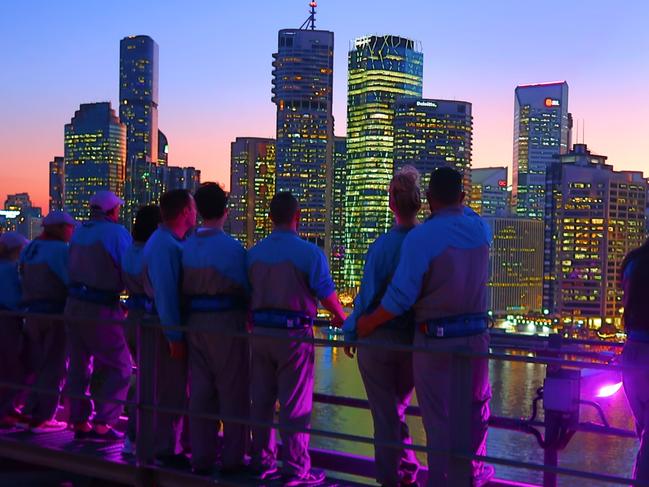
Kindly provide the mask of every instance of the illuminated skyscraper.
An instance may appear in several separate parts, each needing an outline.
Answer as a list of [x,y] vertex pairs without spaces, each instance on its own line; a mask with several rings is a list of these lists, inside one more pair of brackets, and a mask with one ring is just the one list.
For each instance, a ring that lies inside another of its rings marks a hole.
[[559,82],[532,84],[518,86],[515,91],[513,166],[513,185],[512,198],[518,215],[542,219],[544,214],[545,199],[544,195],[546,170],[551,164],[555,155],[565,153],[569,148],[570,117],[568,111],[568,84],[564,81]]
[[158,130],[158,166],[168,166],[168,161],[169,147],[168,140],[165,134],[160,130]]
[[344,260],[345,254],[344,237],[345,233],[344,218],[344,209],[346,186],[346,137],[334,137],[333,171],[331,220],[332,238],[332,247],[330,259],[331,274],[338,289],[344,287]]
[[156,183],[158,175],[156,169],[158,162],[158,46],[154,40],[148,36],[141,35],[125,37],[120,43],[120,108],[119,112],[120,120],[127,126],[127,136],[126,209],[125,221],[130,225],[139,206],[155,202],[158,189]]
[[497,318],[512,314],[521,314],[538,313],[542,310],[543,287],[543,222],[539,220],[527,219],[515,217],[492,217],[484,218],[493,231],[493,242],[490,252],[490,266],[488,286],[488,308]]
[[54,159],[49,162],[49,211],[63,210],[64,206],[64,188],[65,184],[64,173],[64,157],[54,157]]
[[231,176],[229,200],[229,209],[230,231],[234,237],[240,240],[246,247],[250,247],[270,233],[272,227],[269,215],[270,202],[275,193],[275,140],[266,138],[238,137],[231,145]]
[[648,185],[640,172],[616,171],[606,163],[606,157],[590,153],[585,144],[575,144],[572,151],[557,157],[548,170],[546,188],[544,279],[544,307],[551,314],[561,319],[564,324],[579,327],[598,328],[603,325],[608,329],[621,326],[622,294],[619,282],[621,264],[626,254],[643,243],[645,238],[645,213]]
[[331,207],[331,187],[333,144],[333,124],[332,107],[334,32],[315,29],[315,6],[312,4],[312,14],[300,29],[282,29],[278,35],[278,51],[273,56],[273,101],[277,106],[276,147],[277,191],[291,191],[299,200],[302,208],[300,230],[302,237],[324,248],[327,253],[330,248],[330,219],[328,211]]
[[5,201],[3,215],[13,217],[6,231],[10,230],[14,230],[30,240],[38,236],[41,230],[42,216],[41,207],[33,207],[30,197],[28,193],[9,194]]
[[421,183],[423,188],[427,187],[431,172],[438,167],[451,167],[459,171],[463,176],[465,190],[468,192],[471,182],[472,142],[473,125],[472,108],[471,102],[410,98],[400,98],[396,100],[394,120],[394,171],[400,170],[404,165],[411,165],[417,168],[422,176]]
[[363,269],[364,257],[370,243],[392,225],[392,219],[388,206],[388,185],[394,171],[394,110],[397,97],[404,96],[420,98],[422,94],[423,54],[415,41],[397,36],[385,35],[357,38],[348,56],[347,153],[347,181],[345,211],[345,257],[344,270],[346,287],[353,289],[359,285]]
[[469,206],[479,214],[485,217],[490,216],[507,216],[510,212],[510,193],[507,186],[508,171],[507,167],[490,167],[488,168],[473,168],[471,171],[471,191],[469,201]]
[[64,156],[65,192],[64,191],[65,210],[77,219],[87,219],[89,215],[88,203],[90,196],[99,190],[110,190],[123,198],[124,190],[126,151],[126,127],[117,117],[109,102],[82,104],[70,123],[65,125]]

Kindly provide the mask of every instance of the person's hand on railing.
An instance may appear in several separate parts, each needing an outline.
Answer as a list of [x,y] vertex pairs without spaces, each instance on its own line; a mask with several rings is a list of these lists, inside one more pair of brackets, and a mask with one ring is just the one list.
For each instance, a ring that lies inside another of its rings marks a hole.
[[170,357],[175,360],[185,360],[187,356],[187,348],[185,342],[178,342],[174,341],[169,343]]
[[357,351],[356,347],[349,346],[345,346],[343,349],[346,356],[347,356],[352,359],[355,358],[356,351]]

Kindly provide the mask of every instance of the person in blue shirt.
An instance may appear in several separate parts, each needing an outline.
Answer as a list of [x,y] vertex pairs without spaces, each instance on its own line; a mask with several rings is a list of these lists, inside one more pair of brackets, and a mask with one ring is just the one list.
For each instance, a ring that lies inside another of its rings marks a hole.
[[[251,416],[253,421],[273,423],[276,399],[280,403],[279,421],[281,425],[303,428],[310,426],[314,377],[314,346],[312,342],[291,341],[286,338],[313,338],[312,324],[317,314],[318,301],[333,314],[333,325],[341,327],[345,317],[332,280],[325,255],[317,246],[301,239],[297,234],[300,218],[299,203],[290,192],[278,192],[270,203],[270,215],[274,228],[271,234],[253,247],[248,253],[248,274],[251,285],[251,305],[255,335],[252,341],[252,399]],[[282,451],[283,469],[287,486],[311,485],[323,482],[324,472],[312,469],[308,450],[309,434],[281,431],[283,443]],[[260,426],[253,429],[253,466],[261,480],[277,475],[275,432]]]
[[[18,259],[23,248],[29,241],[17,232],[7,232],[0,235],[0,312],[21,311],[22,293],[18,268]],[[23,334],[23,318],[0,315],[0,381],[21,385],[27,380],[27,370],[25,356],[25,338]],[[19,421],[25,420],[18,407],[17,398],[22,395],[20,389],[0,387],[0,428],[14,428]]]
[[[133,357],[137,354],[137,325],[142,322],[148,306],[151,302],[144,292],[144,265],[143,252],[145,244],[161,222],[161,214],[158,205],[148,205],[138,209],[132,229],[133,243],[127,248],[122,258],[122,277],[128,293],[128,298],[126,302],[127,316],[125,323],[125,333],[128,345]],[[135,453],[134,446],[136,431],[136,408],[133,404],[126,407],[128,418],[126,436],[121,454],[128,456]],[[135,400],[135,385],[133,379],[128,396],[130,400]]]
[[[156,344],[157,354],[156,370],[157,374],[156,393],[156,402],[159,406],[180,409],[185,409],[187,405],[187,369],[185,337],[182,332],[170,327],[183,327],[181,299],[182,271],[182,249],[186,234],[196,225],[196,206],[192,196],[187,190],[171,190],[161,196],[160,207],[163,222],[149,239],[144,248],[144,288],[147,295],[153,302],[154,311],[148,318],[160,323],[164,330],[157,330]],[[186,457],[182,454],[180,442],[183,429],[182,416],[177,414],[157,413],[156,418],[155,456],[158,462],[166,466],[189,468],[189,463]]]
[[[357,329],[360,337],[369,336],[386,322],[412,309],[416,325],[414,345],[419,348],[426,348],[436,353],[414,352],[413,357],[415,388],[427,437],[427,444],[431,449],[448,451],[453,447],[449,415],[451,389],[450,358],[456,349],[463,348],[482,354],[488,353],[489,345],[487,306],[487,287],[491,233],[486,223],[478,216],[463,207],[462,175],[450,167],[435,169],[431,175],[427,195],[432,217],[409,233],[402,244],[400,261],[379,307],[358,320]],[[472,454],[485,455],[491,393],[487,359],[477,358],[472,360],[471,408],[472,412]],[[428,486],[444,487],[449,485],[449,457],[431,452],[428,456]],[[483,485],[493,473],[493,469],[480,462],[473,462],[474,485]]]
[[[228,336],[228,333],[244,333],[246,329],[249,288],[246,266],[246,251],[241,244],[222,230],[228,216],[227,197],[223,189],[215,183],[204,183],[194,195],[202,225],[186,242],[183,249],[183,274],[182,289],[189,311],[187,334],[191,383],[190,410],[199,413],[214,413],[218,411],[225,416],[236,416],[245,418],[249,417],[249,367],[250,353],[247,338]],[[210,475],[218,455],[215,439],[218,432],[218,422],[190,416],[189,422],[192,451],[192,466],[195,472]],[[221,471],[229,473],[243,468],[250,432],[246,425],[225,421],[223,425],[223,440],[221,456]]]
[[624,324],[627,338],[622,355],[622,362],[625,367],[623,374],[623,383],[625,392],[635,420],[637,434],[640,440],[640,446],[637,453],[633,475],[633,479],[644,482],[649,482],[649,300],[649,240],[640,247],[630,252],[626,257],[623,263],[621,284],[624,291],[623,303],[624,309]]
[[[63,316],[69,282],[68,271],[69,243],[75,227],[75,220],[63,211],[52,211],[43,220],[43,233],[24,248],[20,258],[20,269],[22,281],[23,303],[28,312]],[[49,391],[59,391],[67,373],[67,343],[64,323],[59,319],[30,318],[25,321],[35,387]],[[59,399],[58,395],[31,391],[22,413],[31,416],[30,429],[33,433],[46,433],[67,429],[67,423],[55,420]]]
[[113,442],[122,441],[122,435],[113,429],[123,411],[123,405],[112,400],[122,401],[126,399],[131,376],[132,362],[125,338],[122,323],[96,323],[96,320],[114,322],[122,321],[125,315],[120,302],[120,295],[124,289],[121,267],[123,254],[131,243],[131,237],[127,230],[118,223],[120,209],[124,202],[110,191],[99,191],[90,198],[91,218],[76,229],[71,241],[69,252],[69,284],[65,313],[68,318],[68,338],[70,358],[67,388],[71,394],[82,396],[87,394],[93,373],[101,373],[102,379],[94,394],[106,400],[94,403],[95,413],[93,417],[93,403],[88,399],[70,398],[70,420],[78,440]]
[[[389,232],[379,237],[368,249],[361,286],[354,305],[354,310],[343,326],[346,340],[356,340],[356,320],[378,306],[398,265],[402,243],[408,234],[418,223],[417,215],[421,207],[419,184],[419,174],[413,166],[406,166],[393,177],[389,187],[389,206],[395,216],[396,224]],[[405,414],[414,389],[414,383],[411,353],[380,348],[361,347],[358,351],[358,364],[369,402],[374,424],[374,435],[377,440],[395,443],[412,444]],[[413,450],[375,446],[375,461],[378,483],[384,486],[393,487],[416,484],[419,465]],[[400,345],[412,345],[415,325],[412,314],[407,313],[386,323],[361,341],[379,342]],[[353,357],[353,352],[347,347],[346,353]]]

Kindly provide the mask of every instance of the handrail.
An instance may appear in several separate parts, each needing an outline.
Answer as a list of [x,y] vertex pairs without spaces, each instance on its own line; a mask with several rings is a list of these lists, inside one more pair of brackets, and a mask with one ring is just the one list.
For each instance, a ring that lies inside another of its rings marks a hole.
[[[629,370],[628,366],[616,366],[579,360],[570,360],[553,357],[532,357],[490,352],[486,353],[476,353],[465,350],[453,352],[439,352],[422,347],[386,344],[362,341],[348,342],[319,338],[288,337],[277,334],[268,334],[256,332],[226,332],[205,327],[190,330],[211,332],[226,336],[240,337],[252,340],[258,337],[307,342],[322,346],[336,347],[349,346],[399,350],[420,353],[442,353],[453,356],[462,361],[478,357],[494,360],[552,365],[584,369]],[[138,407],[138,414],[148,415],[157,412],[195,416],[204,419],[226,421],[260,427],[266,427],[288,431],[309,433],[313,435],[348,441],[443,455],[448,455],[448,451],[417,445],[404,445],[400,443],[388,442],[351,434],[305,428],[295,428],[274,422],[270,423],[256,422],[248,418],[233,417],[158,406],[147,400],[123,401],[90,396],[91,399],[125,405],[134,405]],[[649,485],[626,478],[512,460],[504,458],[475,455],[457,450],[451,452],[453,458],[466,461],[479,460],[497,464],[589,479],[629,485]],[[162,329],[189,332],[186,327],[164,327],[158,323],[145,320],[140,323],[82,318],[36,313],[0,311],[0,316],[11,316],[15,318],[45,318],[59,322],[79,322],[97,325],[118,325],[137,326],[142,336],[149,335],[156,329]],[[492,417],[490,423],[491,427],[520,431],[525,431],[524,426],[542,426],[543,423],[503,417]],[[314,398],[317,402],[368,409],[368,404],[365,400],[315,393]],[[581,424],[577,430],[626,437],[635,437],[634,432],[592,424]],[[0,387],[9,387],[81,399],[87,398],[87,396],[71,394],[66,390],[60,392],[41,389],[30,385],[0,382]],[[419,408],[412,406],[408,409],[408,414],[420,416]],[[569,351],[551,349],[553,353],[570,354]],[[139,460],[138,464],[144,468],[148,464]],[[619,343],[611,343],[610,347],[619,347]]]

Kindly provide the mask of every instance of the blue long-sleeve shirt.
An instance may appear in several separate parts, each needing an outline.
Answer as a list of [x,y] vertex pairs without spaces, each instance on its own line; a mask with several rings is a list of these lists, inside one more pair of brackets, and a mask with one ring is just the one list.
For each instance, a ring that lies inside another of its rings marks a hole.
[[70,282],[68,269],[69,263],[69,245],[63,241],[38,238],[27,245],[22,251],[19,262],[22,276],[23,298],[26,303],[43,300],[65,302],[67,295],[67,288]]
[[17,262],[3,259],[0,259],[0,309],[13,310],[19,310],[22,299],[21,283],[20,282]]
[[[182,273],[182,257],[183,243],[166,226],[161,226],[151,235],[144,248],[144,285],[146,293],[154,302],[161,324],[167,327],[171,326],[177,327],[182,325],[181,314],[181,303],[180,296]],[[181,341],[183,337],[181,332],[174,330],[165,330],[165,334],[170,341]]]
[[386,310],[398,316],[413,308],[417,323],[435,319],[464,314],[486,312],[486,296],[488,272],[489,247],[491,243],[491,231],[486,223],[472,211],[462,208],[442,210],[409,233],[403,243],[398,267],[381,303]]
[[248,274],[252,288],[251,305],[252,310],[265,309],[275,309],[299,312],[315,317],[317,313],[317,300],[327,298],[335,289],[325,255],[317,246],[302,239],[294,231],[274,230],[271,234],[248,251]]
[[363,275],[359,292],[354,302],[354,309],[344,323],[343,330],[346,340],[353,340],[357,338],[356,332],[357,320],[364,314],[371,312],[380,302],[398,265],[403,242],[411,228],[399,226],[394,226],[389,232],[377,238],[370,246],[366,255]]
[[183,295],[232,295],[244,297],[248,296],[250,287],[247,274],[246,259],[246,251],[242,244],[222,230],[210,228],[200,228],[184,243],[182,260],[183,270]]
[[132,296],[145,294],[144,287],[144,244],[135,241],[125,252],[122,258],[122,265],[123,277],[128,293]]

